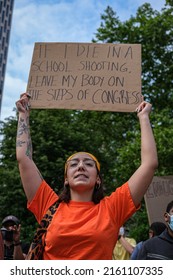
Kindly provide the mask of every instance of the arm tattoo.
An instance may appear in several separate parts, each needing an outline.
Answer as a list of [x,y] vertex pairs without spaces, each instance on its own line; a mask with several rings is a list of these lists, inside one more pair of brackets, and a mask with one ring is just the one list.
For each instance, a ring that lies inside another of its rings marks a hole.
[[16,147],[22,147],[22,143],[23,144],[27,143],[25,141],[17,140],[16,145]]
[[[28,159],[32,159],[32,143],[30,135],[29,124],[29,117],[26,118],[26,123],[25,120],[22,118],[20,118],[18,123],[17,138],[16,147],[22,147],[25,143],[26,145],[26,150],[25,154],[30,158]],[[25,140],[20,140],[20,137],[24,134],[26,134],[27,138],[25,142]]]
[[26,153],[26,157],[27,155],[31,160],[32,158],[32,145],[31,140],[30,138],[28,142],[27,143],[27,147],[25,155]]
[[28,124],[24,122],[24,119],[20,118],[19,121],[17,135],[18,138],[25,133],[26,134],[30,133],[29,132],[29,128]]

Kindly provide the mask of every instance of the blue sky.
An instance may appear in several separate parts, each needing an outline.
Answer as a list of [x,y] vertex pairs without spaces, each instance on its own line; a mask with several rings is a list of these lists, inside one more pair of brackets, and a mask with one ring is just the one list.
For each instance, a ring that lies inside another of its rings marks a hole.
[[108,5],[112,7],[121,21],[127,20],[131,15],[135,15],[138,7],[147,2],[151,4],[152,8],[160,11],[164,6],[166,0],[128,0],[124,1],[120,0],[15,0],[9,49],[8,56],[8,61],[6,71],[6,75],[3,95],[1,113],[1,120],[15,115],[13,109],[15,106],[15,102],[19,97],[21,92],[25,92],[28,78],[30,65],[32,57],[34,42],[91,42],[94,35],[100,25],[101,19],[100,17]]

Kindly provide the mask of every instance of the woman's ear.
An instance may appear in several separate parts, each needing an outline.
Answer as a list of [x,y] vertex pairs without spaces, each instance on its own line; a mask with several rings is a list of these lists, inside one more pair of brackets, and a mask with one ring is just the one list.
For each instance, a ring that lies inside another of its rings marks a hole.
[[101,184],[101,180],[99,176],[98,175],[96,182],[98,185]]
[[69,179],[65,178],[64,183],[65,186],[69,185],[68,184],[68,180]]

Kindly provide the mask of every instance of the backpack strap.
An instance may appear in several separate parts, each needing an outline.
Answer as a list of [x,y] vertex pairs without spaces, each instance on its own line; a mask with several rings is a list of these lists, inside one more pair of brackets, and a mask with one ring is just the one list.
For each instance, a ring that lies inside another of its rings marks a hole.
[[44,249],[45,245],[45,238],[47,231],[47,229],[49,225],[52,220],[53,216],[57,209],[60,203],[59,201],[56,201],[47,211],[45,215],[43,217],[34,235],[33,240],[30,246],[28,253],[26,257],[26,260],[42,260],[43,256]]

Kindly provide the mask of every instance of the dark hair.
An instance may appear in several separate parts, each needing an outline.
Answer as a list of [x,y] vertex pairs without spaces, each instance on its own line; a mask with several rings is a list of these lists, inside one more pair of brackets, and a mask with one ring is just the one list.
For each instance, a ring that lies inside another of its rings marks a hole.
[[168,203],[166,210],[167,213],[171,212],[170,211],[173,207],[173,201],[172,201]]
[[166,229],[166,225],[162,222],[153,222],[150,226],[150,228],[149,229],[153,231],[154,235],[154,236],[158,236],[159,235]]
[[[98,186],[98,184],[95,185],[92,197],[92,201],[96,204],[97,204],[101,201],[100,200],[104,198],[104,193],[102,179],[99,171],[98,170],[98,174],[100,178],[101,182]],[[60,202],[64,202],[68,203],[71,199],[70,190],[70,186],[68,185],[64,185],[64,189],[63,190],[59,196],[59,197],[58,201]]]

